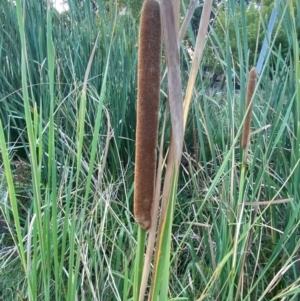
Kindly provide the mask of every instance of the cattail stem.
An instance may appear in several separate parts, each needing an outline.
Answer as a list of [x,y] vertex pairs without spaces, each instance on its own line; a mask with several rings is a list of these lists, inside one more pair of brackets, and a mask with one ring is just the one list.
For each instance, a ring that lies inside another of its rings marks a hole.
[[161,36],[160,7],[158,2],[154,0],[146,0],[143,5],[140,24],[138,67],[138,82],[137,117],[136,140],[135,175],[134,198],[134,212],[135,218],[139,225],[146,230],[149,229],[151,222],[151,211],[154,193],[154,186],[156,166],[156,152],[158,125],[158,113],[159,107],[160,85],[161,44]]
[[[240,230],[242,226],[242,221],[244,210],[244,202],[243,204],[245,182],[246,170],[246,160],[248,148],[250,140],[250,131],[252,112],[252,108],[253,106],[251,102],[254,92],[256,84],[256,79],[257,75],[256,68],[253,67],[250,71],[249,76],[247,89],[246,102],[246,116],[243,129],[241,146],[244,150],[243,155],[243,161],[241,166],[241,170],[239,190],[239,194],[238,203],[236,207],[237,211],[236,226],[234,238],[234,245],[232,261],[232,271],[236,271],[237,267],[238,245],[239,247]],[[234,299],[233,294],[233,286],[229,292],[229,299],[232,300]],[[239,289],[241,285],[241,277],[240,276],[238,285]],[[231,281],[234,281],[234,272],[231,277]],[[244,259],[242,262],[242,270],[244,263]],[[235,299],[236,301],[238,298],[238,293]]]
[[252,110],[253,104],[252,106],[251,100],[255,90],[257,73],[255,66],[250,71],[249,76],[247,89],[246,106],[246,110],[247,114],[244,123],[243,131],[242,136],[242,141],[241,146],[244,150],[248,147],[250,139],[250,130],[252,114]]

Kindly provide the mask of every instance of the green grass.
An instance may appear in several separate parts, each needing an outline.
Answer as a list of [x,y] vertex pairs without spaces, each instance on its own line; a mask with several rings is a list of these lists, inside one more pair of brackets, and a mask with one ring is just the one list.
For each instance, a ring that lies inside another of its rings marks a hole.
[[[0,1],[0,19],[4,21],[0,33],[0,228],[4,222],[9,228],[8,234],[0,232],[0,300],[133,300],[136,269],[135,262],[137,249],[143,252],[143,246],[137,245],[139,231],[132,214],[133,198],[137,46],[138,26],[131,14],[120,14],[120,8],[98,0],[98,13],[94,12],[88,0],[82,7],[75,1],[70,1],[70,11],[60,15],[41,1],[18,1],[15,5],[8,1]],[[238,45],[238,63],[230,55],[230,37],[226,35],[226,48],[217,50],[216,63],[222,68],[227,79],[223,93],[216,95],[209,93],[209,81],[197,75],[189,110],[182,158],[178,178],[172,182],[173,203],[168,207],[169,217],[164,226],[172,231],[171,240],[163,236],[167,250],[162,291],[172,300],[297,300],[300,293],[299,256],[300,249],[299,156],[300,128],[299,43],[296,38],[300,11],[288,5],[279,18],[289,36],[288,56],[284,58],[271,46],[262,69],[253,101],[252,132],[245,173],[241,172],[243,153],[240,146],[241,132],[245,114],[246,83],[251,62],[247,62],[247,21],[244,17],[240,24],[236,24]],[[164,155],[169,144],[171,118],[168,114],[166,130],[163,125],[166,102],[162,101],[160,113],[161,121],[160,133],[164,132],[161,150]],[[182,86],[185,94],[191,67],[191,63],[185,49],[181,47],[181,74]],[[220,46],[220,40],[211,28],[206,46]],[[241,84],[241,91],[235,91],[230,78],[234,69]],[[168,95],[166,78],[162,80],[162,95]],[[237,4],[230,1],[231,13]],[[145,293],[149,294],[150,280]],[[150,275],[155,273],[151,265]],[[199,73],[205,72],[200,65]],[[164,167],[162,177],[166,178]]]

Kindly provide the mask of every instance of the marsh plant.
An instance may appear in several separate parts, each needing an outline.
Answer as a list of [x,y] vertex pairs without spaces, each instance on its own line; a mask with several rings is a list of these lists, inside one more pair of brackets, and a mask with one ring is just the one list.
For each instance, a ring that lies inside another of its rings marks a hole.
[[[295,1],[275,1],[269,25],[261,15],[257,43],[266,37],[260,53],[250,53],[248,32],[251,21],[246,13],[247,6],[245,1],[222,1],[222,26],[215,30],[218,19],[217,1],[195,1],[145,0],[140,15],[132,10],[129,1],[68,1],[69,11],[57,13],[50,1],[17,0],[0,2],[0,96],[0,300],[6,300],[221,300],[297,300],[300,293],[299,279],[300,225],[299,183],[300,171],[300,97],[299,32],[300,8]],[[210,88],[214,69],[220,72],[223,79],[221,91]],[[287,37],[284,51],[273,45],[279,33],[285,32]],[[198,30],[195,31],[194,9],[202,11]],[[275,19],[276,27],[272,33],[272,23]],[[208,70],[207,61],[213,61]]]

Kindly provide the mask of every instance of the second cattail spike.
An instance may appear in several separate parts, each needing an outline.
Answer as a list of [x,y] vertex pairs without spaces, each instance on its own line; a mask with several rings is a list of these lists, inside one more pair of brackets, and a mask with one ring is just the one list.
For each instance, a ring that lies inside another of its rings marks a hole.
[[248,146],[250,138],[250,132],[252,113],[252,108],[253,106],[251,102],[252,97],[256,86],[256,82],[257,72],[255,67],[254,67],[250,70],[249,75],[248,84],[247,88],[246,105],[246,110],[247,114],[244,123],[242,137],[242,141],[241,146],[244,150]]

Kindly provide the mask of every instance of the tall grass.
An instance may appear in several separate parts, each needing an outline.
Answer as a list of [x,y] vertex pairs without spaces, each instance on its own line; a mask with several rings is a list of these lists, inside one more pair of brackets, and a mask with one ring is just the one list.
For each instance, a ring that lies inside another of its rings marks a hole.
[[[43,1],[19,1],[0,1],[0,19],[4,20],[0,35],[0,139],[1,161],[0,226],[5,222],[9,232],[0,232],[0,300],[133,300],[138,227],[133,220],[133,181],[138,27],[130,12],[120,14],[121,8],[109,2],[97,1],[98,9],[96,13],[90,1],[69,1],[70,11],[59,14]],[[299,276],[299,134],[299,44],[297,37],[300,11],[288,2],[282,4],[278,17],[289,38],[288,56],[284,59],[272,40],[252,98],[253,109],[249,147],[245,162],[245,172],[242,174],[243,152],[241,145],[242,130],[245,119],[246,85],[251,64],[248,60],[246,14],[241,21],[234,17],[237,5],[245,6],[229,0],[227,20],[234,19],[238,45],[238,64],[231,56],[230,35],[225,31],[226,48],[222,50],[220,40],[211,26],[204,49],[214,46],[217,63],[222,66],[226,80],[224,92],[212,96],[202,65],[192,71],[191,62],[184,46],[180,44],[180,71],[182,90],[186,92],[190,71],[195,73],[195,87],[190,90],[191,102],[186,114],[186,131],[180,167],[171,182],[172,202],[166,208],[170,218],[162,222],[162,227],[170,231],[159,239],[167,245],[163,274],[150,267],[150,275],[163,278],[159,290],[171,300],[296,300],[300,293]],[[160,159],[162,163],[162,178],[166,179],[164,155],[169,145],[170,126],[174,134],[174,114],[171,118],[163,101],[160,110]],[[235,92],[231,76],[234,69],[242,89]],[[169,94],[164,77],[161,86],[162,96]],[[145,292],[149,297],[151,281],[147,281]],[[185,3],[181,2],[181,12],[185,13]]]
[[[59,15],[43,2],[28,1],[24,6],[20,1],[14,5],[9,2],[2,3],[1,13],[7,20],[1,34],[2,47],[1,58],[2,65],[1,72],[1,109],[2,133],[1,146],[6,175],[12,175],[6,180],[9,197],[1,202],[6,220],[10,222],[10,235],[4,234],[1,267],[1,296],[6,300],[27,297],[31,300],[46,299],[95,299],[102,300],[107,297],[115,300],[114,294],[124,297],[130,290],[124,290],[124,296],[121,287],[130,283],[131,271],[126,279],[110,270],[109,262],[116,259],[108,250],[122,247],[126,242],[124,230],[134,236],[135,230],[131,229],[130,191],[132,183],[131,179],[135,121],[130,115],[135,105],[135,69],[129,75],[123,72],[136,63],[135,40],[128,40],[130,36],[136,37],[136,26],[129,16],[121,16],[117,25],[115,19],[119,13],[114,6],[110,6],[110,15],[106,14],[104,5],[99,7],[99,14],[95,14],[90,6],[81,7],[71,2],[72,11]],[[18,184],[13,180],[22,170],[9,171],[9,162],[30,162],[31,169],[26,190],[21,190],[23,183]],[[112,283],[106,291],[98,288],[109,279]],[[123,265],[123,254],[118,252],[116,265]],[[15,44],[21,45],[13,53],[12,48]],[[128,167],[130,172],[122,174]],[[118,114],[111,114],[113,109]],[[135,243],[131,238],[129,244]]]

